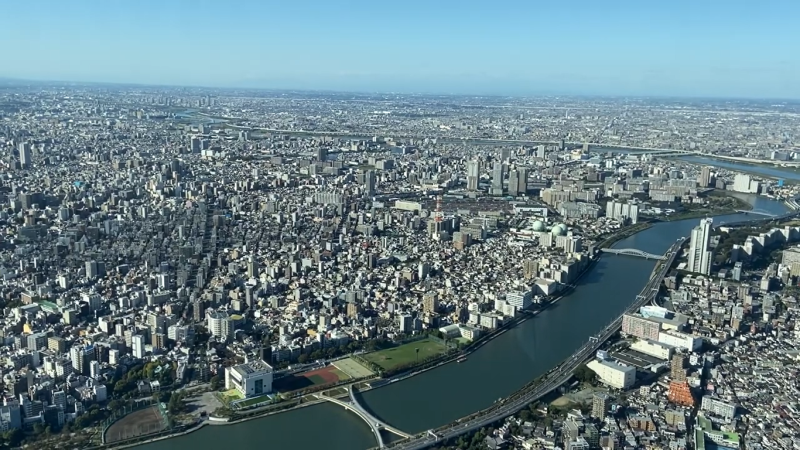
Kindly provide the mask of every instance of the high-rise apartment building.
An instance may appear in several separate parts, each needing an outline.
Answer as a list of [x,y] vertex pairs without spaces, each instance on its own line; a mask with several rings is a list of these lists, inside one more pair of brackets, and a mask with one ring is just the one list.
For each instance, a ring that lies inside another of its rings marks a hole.
[[674,354],[671,360],[671,366],[670,376],[672,381],[682,383],[686,381],[686,371],[684,367],[686,358],[683,354]]
[[528,175],[528,168],[522,167],[517,167],[518,181],[518,194],[526,194],[528,189],[527,183]]
[[533,298],[533,293],[530,291],[515,291],[506,293],[506,302],[520,310],[524,310],[531,306]]
[[501,196],[503,192],[504,166],[502,162],[495,162],[493,166],[492,177],[492,182],[491,195],[497,196]]
[[145,348],[145,340],[144,336],[140,335],[133,335],[131,338],[131,343],[132,353],[134,357],[139,359],[144,358],[146,353]]
[[509,172],[508,190],[508,194],[512,196],[519,196],[527,192],[527,168],[517,168]]
[[423,297],[423,312],[437,312],[439,304],[438,301],[438,295],[433,292],[428,292]]
[[760,190],[760,185],[758,181],[752,179],[749,175],[745,174],[737,174],[734,179],[732,190],[737,192],[752,193],[758,193]]
[[366,196],[374,196],[376,187],[376,176],[374,171],[370,170],[364,173],[364,188]]
[[519,176],[518,171],[515,169],[509,172],[508,191],[508,195],[513,196],[518,196],[520,192],[519,187]]
[[711,263],[712,253],[709,248],[713,218],[706,218],[701,220],[699,225],[692,230],[687,269],[690,272],[709,275],[711,270]]
[[645,318],[637,315],[625,314],[622,321],[622,332],[628,335],[637,337],[641,339],[647,339],[655,341],[659,340],[659,335],[661,328],[660,323]]
[[609,395],[603,392],[594,394],[593,398],[591,415],[596,418],[600,420],[604,420],[608,411],[610,407],[611,400]]
[[700,173],[698,177],[698,185],[703,188],[708,187],[711,183],[711,168],[707,166],[702,168]]
[[248,256],[247,269],[247,274],[249,278],[258,278],[260,271],[258,263],[253,255]]
[[606,215],[607,217],[621,222],[628,219],[633,224],[638,223],[638,215],[639,209],[638,205],[634,204],[617,202],[618,201],[609,201],[606,205]]
[[481,167],[480,161],[474,160],[467,162],[467,189],[470,191],[477,191],[479,183]]
[[211,335],[224,342],[228,342],[233,339],[235,330],[235,325],[231,316],[225,312],[217,311],[207,311],[207,327]]
[[19,153],[20,165],[24,168],[28,168],[32,166],[31,144],[26,142],[19,145]]
[[527,259],[523,261],[523,274],[525,279],[528,280],[535,278],[538,274],[539,266],[538,262],[531,259]]

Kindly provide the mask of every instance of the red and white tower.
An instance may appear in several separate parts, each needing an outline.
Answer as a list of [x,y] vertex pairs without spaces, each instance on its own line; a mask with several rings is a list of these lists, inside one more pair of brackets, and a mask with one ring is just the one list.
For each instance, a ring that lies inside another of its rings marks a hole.
[[442,195],[438,195],[436,198],[436,207],[434,219],[438,224],[441,224],[443,220],[442,203]]

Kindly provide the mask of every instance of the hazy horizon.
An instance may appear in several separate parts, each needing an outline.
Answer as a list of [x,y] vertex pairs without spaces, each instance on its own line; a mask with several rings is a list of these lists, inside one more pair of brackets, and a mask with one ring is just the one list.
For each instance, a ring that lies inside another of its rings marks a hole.
[[792,20],[800,14],[800,4],[782,0],[761,4],[742,0],[693,2],[684,0],[655,4],[621,1],[596,2],[581,0],[548,3],[512,1],[425,2],[413,0],[401,4],[359,1],[238,2],[230,5],[201,1],[107,3],[91,0],[75,3],[36,0],[6,4],[6,13],[0,19],[0,41],[7,43],[0,77],[35,81],[254,89],[435,94],[530,96],[534,95],[773,99],[800,99],[800,58],[795,56],[800,37]]

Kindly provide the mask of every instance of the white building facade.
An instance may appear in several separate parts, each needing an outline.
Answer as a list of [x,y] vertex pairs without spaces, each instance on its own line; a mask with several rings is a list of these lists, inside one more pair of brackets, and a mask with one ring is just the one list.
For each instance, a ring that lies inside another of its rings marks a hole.
[[619,389],[628,389],[634,385],[636,378],[636,371],[635,367],[625,366],[612,361],[602,360],[593,360],[587,364],[587,367],[596,373],[601,382],[611,387]]
[[256,360],[226,368],[225,373],[225,385],[227,390],[235,389],[245,398],[266,394],[272,391],[273,371],[272,366],[261,360]]

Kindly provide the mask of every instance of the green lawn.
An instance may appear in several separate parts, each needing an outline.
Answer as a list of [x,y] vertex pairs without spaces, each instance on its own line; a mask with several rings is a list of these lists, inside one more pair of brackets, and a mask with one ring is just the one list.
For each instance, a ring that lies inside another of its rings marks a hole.
[[264,395],[252,398],[242,401],[237,402],[236,405],[239,408],[245,408],[264,402],[270,401],[269,395]]
[[428,339],[421,340],[374,352],[363,355],[364,359],[376,364],[385,370],[392,370],[402,365],[417,362],[417,356],[416,349],[419,349],[418,361],[422,361],[426,358],[442,354],[446,352],[446,346],[440,343],[432,341]]
[[234,389],[229,390],[221,392],[214,393],[218,400],[226,406],[230,406],[231,402],[237,401],[243,398],[239,392]]

